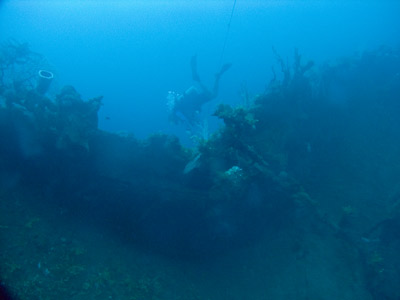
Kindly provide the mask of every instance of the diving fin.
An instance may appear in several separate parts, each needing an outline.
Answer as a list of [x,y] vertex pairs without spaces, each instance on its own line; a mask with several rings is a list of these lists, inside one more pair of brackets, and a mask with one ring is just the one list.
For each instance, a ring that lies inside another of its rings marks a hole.
[[225,64],[221,67],[221,68],[220,72],[217,74],[221,75],[231,68],[232,64],[233,63],[227,63]]
[[193,57],[192,55],[191,62],[191,67],[192,75],[192,79],[197,82],[200,82],[200,80],[199,76],[197,72],[197,57],[195,54]]

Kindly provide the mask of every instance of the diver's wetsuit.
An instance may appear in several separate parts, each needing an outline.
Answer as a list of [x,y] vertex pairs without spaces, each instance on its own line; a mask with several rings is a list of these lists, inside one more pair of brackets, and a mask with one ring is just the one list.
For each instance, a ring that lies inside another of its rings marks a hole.
[[189,126],[195,125],[198,121],[198,115],[200,112],[203,105],[217,97],[218,93],[219,86],[219,82],[221,75],[227,71],[231,66],[231,64],[227,64],[223,65],[220,71],[216,74],[213,88],[212,92],[208,90],[201,81],[199,76],[197,72],[197,57],[193,56],[191,60],[192,79],[198,84],[199,88],[194,86],[190,87],[180,98],[176,100],[173,108],[172,113],[171,119],[176,123],[180,122],[185,123]]

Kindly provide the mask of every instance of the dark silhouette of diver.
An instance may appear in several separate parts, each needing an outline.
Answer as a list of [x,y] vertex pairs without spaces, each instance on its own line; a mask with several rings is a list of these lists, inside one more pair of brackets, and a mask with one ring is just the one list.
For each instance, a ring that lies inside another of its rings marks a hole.
[[173,104],[171,106],[170,120],[176,124],[181,123],[185,124],[189,128],[190,128],[199,123],[199,116],[202,106],[206,103],[216,98],[218,94],[220,77],[231,67],[231,64],[224,64],[218,73],[216,73],[213,89],[210,91],[202,82],[197,72],[197,57],[193,56],[191,59],[191,65],[192,77],[198,86],[192,86],[185,91],[183,95],[178,95],[174,94]]

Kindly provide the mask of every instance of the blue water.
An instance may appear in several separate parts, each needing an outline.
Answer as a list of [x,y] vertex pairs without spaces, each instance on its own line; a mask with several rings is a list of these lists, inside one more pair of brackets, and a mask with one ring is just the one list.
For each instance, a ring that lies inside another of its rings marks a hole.
[[[242,0],[198,1],[78,1],[11,0],[0,2],[0,299],[6,290],[22,299],[210,299],[254,300],[277,299],[399,299],[400,247],[400,1],[246,1]],[[167,104],[167,95],[181,94],[194,84],[191,64],[195,54],[201,80],[211,90],[216,74],[225,63],[233,64],[221,77],[218,97],[205,104],[199,117],[192,107],[213,94],[187,94],[175,103],[177,125],[171,122]],[[47,93],[37,87],[38,68],[53,72],[54,78]],[[38,64],[36,53],[46,58]]]
[[[2,1],[0,8],[0,36],[3,40],[11,36],[21,42],[28,42],[31,48],[45,56],[56,73],[56,82],[59,87],[68,84],[73,85],[85,99],[100,95],[104,95],[104,105],[100,111],[99,128],[115,132],[128,131],[141,138],[155,132],[176,133],[185,141],[185,130],[168,122],[166,96],[168,91],[184,92],[192,83],[189,62],[191,55],[197,54],[200,75],[205,83],[212,84],[214,74],[220,66],[220,59],[234,1],[26,1],[13,1]],[[245,83],[251,95],[262,93],[272,76],[271,66],[276,64],[272,46],[283,58],[291,58],[296,46],[305,58],[321,63],[382,45],[397,46],[400,42],[400,4],[396,1],[244,1],[238,0],[234,11],[223,60],[234,65],[222,79],[219,97],[203,109],[210,115],[218,102],[241,104],[240,87]]]

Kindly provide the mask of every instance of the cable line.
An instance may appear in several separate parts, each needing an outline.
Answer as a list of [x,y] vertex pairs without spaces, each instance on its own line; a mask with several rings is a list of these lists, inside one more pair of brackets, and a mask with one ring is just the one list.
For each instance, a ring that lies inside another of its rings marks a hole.
[[236,4],[236,0],[234,0],[233,6],[231,12],[229,21],[227,31],[225,37],[221,54],[220,59],[220,66],[222,66],[224,56],[227,43],[228,38],[229,36],[231,25],[232,20]]

